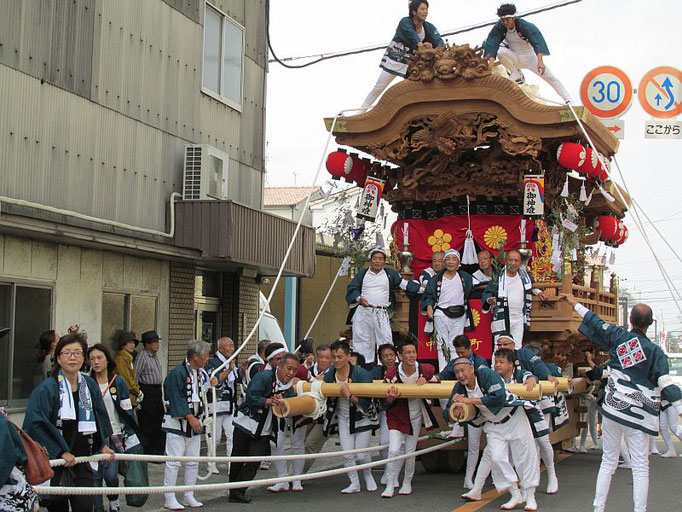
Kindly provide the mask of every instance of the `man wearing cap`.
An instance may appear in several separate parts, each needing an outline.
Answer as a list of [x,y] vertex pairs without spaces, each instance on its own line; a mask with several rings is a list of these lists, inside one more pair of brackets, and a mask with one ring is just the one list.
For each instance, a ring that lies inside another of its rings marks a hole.
[[157,355],[161,341],[155,330],[144,332],[141,338],[144,348],[135,360],[135,377],[145,397],[138,412],[138,421],[143,444],[146,454],[163,455],[165,451],[165,435],[161,430],[164,414],[164,409],[161,386],[163,381],[162,367]]
[[460,265],[460,256],[458,251],[451,249],[446,251],[444,259],[445,265],[444,271],[433,276],[429,281],[421,301],[421,308],[434,322],[437,340],[439,370],[444,369],[449,360],[454,356],[455,352],[453,341],[455,337],[464,333],[465,329],[472,328],[473,322],[468,304],[468,300],[474,285],[473,277],[466,272],[458,270]]
[[[526,502],[526,510],[537,510],[534,495],[535,489],[539,483],[539,465],[530,424],[526,415],[517,409],[523,409],[524,402],[507,393],[503,379],[491,369],[486,367],[474,368],[470,359],[458,357],[454,362],[455,371],[457,382],[443,414],[446,420],[450,420],[450,406],[454,403],[470,404],[476,407],[477,415],[470,423],[483,428],[492,458],[492,470],[493,482],[498,492],[510,491],[511,499],[500,507],[504,510],[511,510]],[[525,501],[517,483],[519,478],[526,497]],[[479,497],[472,497],[467,494],[462,497],[478,501]],[[508,455],[511,450],[512,458],[511,465]],[[512,463],[519,473],[518,478]]]
[[550,54],[542,33],[536,26],[529,22],[516,16],[517,11],[514,4],[508,3],[499,6],[497,14],[500,19],[493,27],[483,44],[483,49],[491,65],[497,57],[510,73],[510,79],[522,85],[526,81],[521,69],[528,69],[535,73],[552,86],[559,96],[567,103],[571,100],[569,93],[561,82],[544,64],[543,57]]
[[511,334],[516,344],[517,349],[522,347],[524,330],[530,327],[530,318],[533,295],[537,295],[542,301],[546,300],[545,294],[540,290],[533,287],[533,280],[529,273],[521,267],[521,254],[516,250],[512,250],[506,253],[505,266],[497,281],[490,281],[482,296],[482,313],[487,313],[492,310],[491,331],[495,340],[503,332]]
[[678,415],[682,415],[682,393],[669,374],[668,360],[660,347],[650,341],[646,334],[653,321],[652,309],[646,304],[636,304],[630,313],[631,332],[606,322],[584,306],[571,294],[560,294],[560,300],[566,300],[583,319],[578,331],[610,354],[610,360],[606,372],[608,376],[602,408],[603,455],[597,479],[595,496],[593,504],[594,512],[604,512],[612,477],[617,467],[622,440],[626,438],[632,465],[634,512],[646,512],[649,480],[649,450],[650,436],[658,436],[661,399],[669,402]]
[[390,316],[395,300],[395,293],[398,288],[411,293],[418,293],[419,285],[417,281],[407,281],[394,269],[385,267],[387,254],[384,248],[376,247],[369,252],[370,267],[359,272],[348,286],[346,299],[351,309],[354,350],[364,356],[366,363],[370,364],[376,361],[376,346],[384,344],[393,344]]
[[143,394],[135,377],[135,369],[134,356],[135,350],[140,341],[136,339],[135,333],[131,332],[124,332],[119,340],[119,350],[115,357],[116,368],[117,372],[124,380],[129,388],[131,404],[134,409],[137,405],[137,403],[142,401]]
[[[237,367],[234,359],[217,374],[218,384],[216,388],[216,403],[215,408],[217,422],[211,435],[216,451],[222,437],[223,430],[226,438],[226,452],[229,457],[232,449],[233,427],[232,423],[236,402],[236,384],[239,379],[239,373]],[[226,363],[235,351],[234,341],[228,337],[223,337],[218,340],[218,350],[206,366],[206,371],[210,375],[212,371]],[[209,416],[213,414],[213,395],[211,391],[208,395],[209,401]],[[209,471],[215,474],[219,473],[215,463],[209,463]]]

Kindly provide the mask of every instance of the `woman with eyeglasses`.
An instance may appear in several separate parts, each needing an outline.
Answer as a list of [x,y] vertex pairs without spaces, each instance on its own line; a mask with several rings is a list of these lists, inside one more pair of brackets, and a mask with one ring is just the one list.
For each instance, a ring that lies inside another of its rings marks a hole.
[[[23,428],[33,439],[47,448],[51,459],[61,458],[66,462],[65,466],[55,468],[55,476],[51,482],[51,486],[70,485],[82,487],[93,487],[95,463],[76,463],[75,458],[100,453],[114,454],[104,443],[112,434],[111,425],[99,386],[92,378],[81,373],[87,349],[87,336],[81,332],[62,336],[55,348],[55,361],[50,377],[32,391],[24,420]],[[94,505],[93,496],[60,496],[54,495],[46,499],[49,512],[68,512],[70,503],[72,512],[92,512]]]
[[[135,434],[137,430],[137,426],[133,412],[130,393],[125,380],[114,372],[116,368],[116,364],[108,348],[101,344],[97,344],[87,349],[87,357],[91,370],[90,375],[97,383],[107,411],[112,429],[112,435],[105,440],[105,444],[116,453],[125,453],[124,445],[137,444]],[[100,463],[95,475],[95,486],[100,487],[105,480],[107,487],[117,488],[119,484],[118,476],[119,464],[118,460]],[[120,508],[118,494],[111,494],[107,496],[109,501],[109,512],[118,512]],[[95,512],[104,512],[103,498],[100,494],[94,497]]]

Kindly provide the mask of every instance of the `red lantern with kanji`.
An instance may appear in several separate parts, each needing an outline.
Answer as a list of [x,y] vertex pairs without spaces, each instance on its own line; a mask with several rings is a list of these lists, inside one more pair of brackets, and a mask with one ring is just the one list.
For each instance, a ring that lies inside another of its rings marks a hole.
[[620,239],[622,222],[615,218],[609,216],[601,215],[596,217],[593,224],[594,228],[600,232],[599,239],[608,242],[614,242]]
[[564,142],[557,148],[557,159],[559,164],[564,168],[578,170],[584,163],[586,159],[586,148],[579,144],[570,142]]

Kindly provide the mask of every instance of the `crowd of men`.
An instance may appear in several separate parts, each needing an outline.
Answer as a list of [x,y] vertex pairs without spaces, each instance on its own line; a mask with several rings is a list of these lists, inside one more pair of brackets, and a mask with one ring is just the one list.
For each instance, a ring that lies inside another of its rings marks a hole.
[[[445,437],[460,437],[466,434],[468,445],[463,500],[480,501],[488,475],[498,491],[508,491],[510,496],[501,509],[537,510],[536,489],[540,482],[540,462],[547,470],[547,495],[560,490],[549,435],[568,421],[567,403],[561,394],[534,402],[508,392],[506,384],[517,383],[531,391],[543,380],[555,381],[561,374],[559,367],[543,360],[542,348],[536,343],[521,344],[529,323],[532,296],[547,300],[521,264],[521,255],[516,250],[507,251],[503,267],[494,273],[489,251],[479,252],[479,269],[471,275],[461,269],[457,250],[433,254],[432,263],[416,280],[407,280],[386,265],[386,252],[378,246],[367,255],[371,265],[349,282],[346,299],[351,310],[352,342],[345,338],[313,347],[312,340],[303,341],[295,354],[281,343],[260,340],[256,352],[239,366],[233,356],[236,344],[228,337],[220,338],[212,357],[210,344],[200,340],[189,343],[186,360],[164,375],[157,354],[162,341],[154,330],[141,334],[142,351],[133,332],[121,336],[117,355],[110,358],[118,388],[129,390],[126,411],[135,411],[133,423],[147,454],[199,457],[202,438],[217,448],[225,435],[226,454],[233,457],[279,455],[288,447],[291,455],[320,453],[327,439],[338,436],[349,483],[340,492],[348,494],[380,489],[369,468],[354,469],[372,460],[368,451],[353,453],[369,447],[373,434],[389,448],[378,454],[381,460],[405,454],[405,459],[387,462],[380,481],[382,498],[412,494],[416,447],[421,430],[438,427],[437,413],[451,426],[444,430]],[[588,377],[604,384],[596,408],[602,417],[603,454],[594,501],[594,511],[604,511],[610,481],[621,456],[633,468],[633,497],[636,511],[646,510],[650,442],[659,432],[659,409],[673,411],[673,421],[682,411],[682,396],[668,374],[667,360],[661,349],[645,336],[652,321],[652,310],[642,303],[631,310],[631,332],[605,323],[571,295],[561,295],[583,319],[579,330],[611,357],[603,368],[592,363]],[[437,341],[438,357],[434,364],[417,361],[417,344],[406,340],[395,345],[390,320],[398,289],[421,298],[421,312],[429,318],[426,329]],[[296,381],[340,383],[341,397],[326,397],[326,412],[319,418],[300,416],[280,420],[272,409],[293,394]],[[495,350],[491,362],[476,354],[466,333],[472,326],[469,299],[474,288],[482,289],[484,311],[490,314]],[[449,400],[434,401],[401,396],[399,384],[422,384],[452,380],[454,386]],[[165,462],[164,487],[175,487],[183,464],[185,485],[194,485],[198,479],[199,462]],[[51,359],[61,364],[82,364],[65,355],[80,354],[70,337],[45,336],[53,350]],[[231,462],[227,472],[230,482],[253,481],[261,462]],[[377,381],[393,384],[384,396],[372,399],[354,396],[350,384]],[[314,459],[295,459],[290,465],[280,460],[272,464],[278,478],[301,475],[310,470]],[[203,506],[193,492],[186,492],[180,501],[172,491],[165,494],[165,507],[173,511]],[[465,423],[449,415],[452,403],[469,404],[477,413]],[[301,479],[269,486],[268,492],[304,492]],[[230,489],[229,502],[251,503],[246,488]],[[116,393],[113,388],[106,375],[100,385],[104,392]],[[98,350],[107,355],[107,348],[98,344],[87,351]],[[484,451],[480,450],[482,432],[488,439]],[[216,464],[209,464],[209,472],[220,473]],[[114,405],[110,414],[122,414]],[[29,407],[33,417],[40,412]]]

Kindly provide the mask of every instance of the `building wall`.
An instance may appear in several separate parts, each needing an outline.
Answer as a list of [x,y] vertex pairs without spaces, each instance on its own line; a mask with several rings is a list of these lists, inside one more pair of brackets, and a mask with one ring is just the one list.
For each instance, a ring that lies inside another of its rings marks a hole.
[[193,263],[177,262],[170,262],[169,325],[168,348],[168,367],[173,368],[182,362],[186,358],[188,343],[195,339],[194,328],[194,307],[195,268]]
[[[49,286],[52,290],[52,315],[50,327],[63,336],[71,325],[77,324],[87,333],[89,345],[109,341],[102,338],[103,292],[113,292],[156,297],[157,332],[164,339],[168,338],[169,290],[169,264],[161,260],[151,259],[81,248],[69,245],[47,243],[20,237],[0,234],[0,281]],[[167,367],[168,347],[162,342],[159,357],[166,372]],[[28,343],[32,348],[38,339],[25,340],[15,340],[15,344]],[[34,368],[26,368],[30,373]],[[3,365],[1,372],[6,372]]]
[[67,2],[43,2],[35,0],[4,2],[0,27],[0,194],[157,230],[166,230],[167,202],[172,191],[182,191],[182,166],[184,145],[191,143],[211,144],[230,155],[230,198],[259,209],[262,205],[262,174],[264,167],[264,132],[266,53],[264,30],[264,2],[251,0],[215,1],[215,5],[245,27],[245,48],[242,110],[238,111],[201,92],[203,52],[203,2],[198,0],[99,0],[78,0]]

